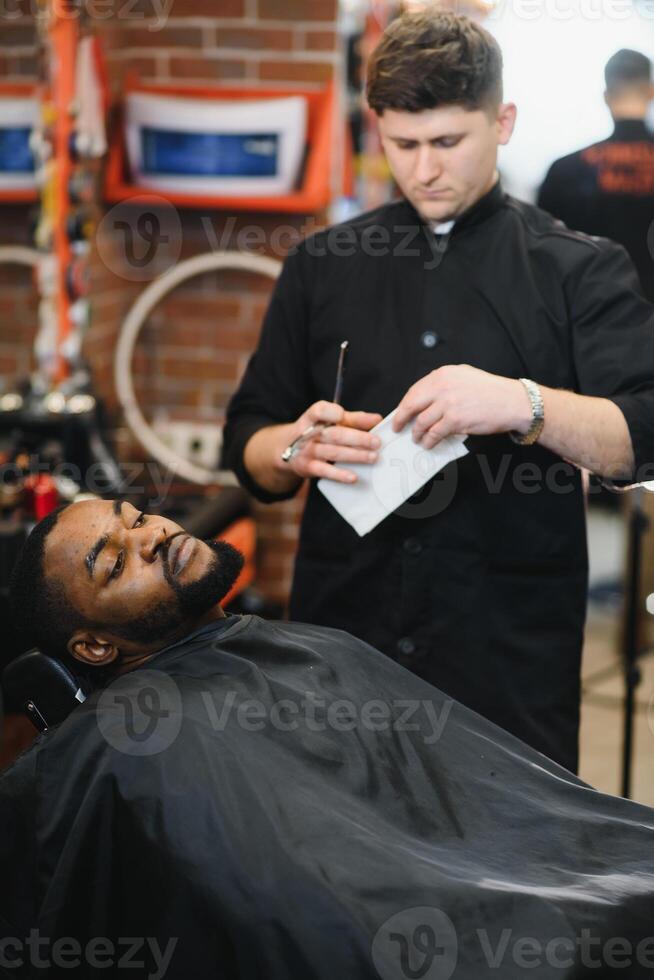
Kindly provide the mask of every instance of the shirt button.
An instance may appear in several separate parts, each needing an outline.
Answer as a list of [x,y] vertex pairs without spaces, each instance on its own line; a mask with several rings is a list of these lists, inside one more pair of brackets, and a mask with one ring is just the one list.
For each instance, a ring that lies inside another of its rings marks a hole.
[[414,641],[408,637],[404,637],[398,641],[397,646],[399,653],[405,656],[409,656],[415,652],[416,648]]
[[424,348],[428,349],[432,349],[437,345],[439,341],[439,337],[435,332],[431,331],[425,331],[421,337],[421,343]]
[[421,553],[423,549],[421,541],[417,537],[406,538],[403,544],[405,552],[411,555],[417,555]]

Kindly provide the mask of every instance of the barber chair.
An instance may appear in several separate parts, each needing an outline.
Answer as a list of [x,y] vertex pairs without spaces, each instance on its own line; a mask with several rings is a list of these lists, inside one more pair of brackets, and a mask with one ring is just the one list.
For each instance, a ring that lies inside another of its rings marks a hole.
[[0,676],[6,708],[24,713],[39,732],[44,732],[65,720],[74,708],[85,700],[88,692],[84,684],[61,662],[45,655],[36,650],[32,650],[14,659],[4,670]]

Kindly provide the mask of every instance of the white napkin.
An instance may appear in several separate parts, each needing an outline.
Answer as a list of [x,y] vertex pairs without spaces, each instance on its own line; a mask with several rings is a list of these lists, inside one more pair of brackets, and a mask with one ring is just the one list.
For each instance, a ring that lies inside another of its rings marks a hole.
[[339,468],[347,469],[357,474],[358,480],[356,484],[345,484],[325,479],[318,481],[318,488],[332,505],[360,536],[364,536],[420,489],[430,479],[449,463],[467,454],[468,450],[464,444],[466,435],[453,435],[443,440],[429,451],[413,441],[411,422],[399,434],[391,431],[395,410],[372,430],[382,441],[378,461],[374,465],[338,463]]

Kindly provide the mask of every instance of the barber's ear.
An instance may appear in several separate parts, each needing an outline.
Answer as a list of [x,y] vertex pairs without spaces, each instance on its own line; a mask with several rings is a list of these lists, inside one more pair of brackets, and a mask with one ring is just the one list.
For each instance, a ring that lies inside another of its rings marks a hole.
[[509,143],[513,133],[517,117],[517,106],[513,103],[502,103],[499,108],[496,122],[498,135],[498,140],[500,145],[506,145]]
[[67,647],[69,653],[72,657],[86,665],[105,667],[115,661],[119,655],[119,651],[115,644],[108,640],[97,636],[87,631],[77,631],[69,641]]

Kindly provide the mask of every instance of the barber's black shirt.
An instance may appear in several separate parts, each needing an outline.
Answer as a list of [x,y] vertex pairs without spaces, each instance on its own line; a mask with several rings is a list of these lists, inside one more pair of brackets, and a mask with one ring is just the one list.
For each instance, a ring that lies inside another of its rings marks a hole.
[[541,188],[538,201],[539,206],[562,220],[570,228],[615,240],[626,248],[637,268],[645,294],[654,301],[654,137],[641,120],[618,120],[612,137],[558,160],[552,165]]
[[[316,399],[331,400],[340,343],[350,341],[343,397],[345,408],[390,413],[415,381],[446,364],[466,363],[503,377],[528,377],[545,385],[612,399],[626,415],[639,467],[654,461],[654,312],[639,293],[634,269],[621,247],[570,232],[544,212],[507,197],[498,185],[456,224],[445,250],[406,201],[394,203],[309,238],[287,259],[265,319],[260,344],[229,407],[225,438],[225,461],[261,501],[279,499],[256,485],[243,466],[244,445],[260,427],[293,421]],[[587,560],[581,473],[540,446],[519,448],[505,435],[468,439],[470,454],[447,468],[415,498],[361,539],[312,484],[304,515],[290,607],[291,619],[341,627],[361,637],[450,694],[570,767],[575,768],[579,694],[579,666],[587,586]]]

